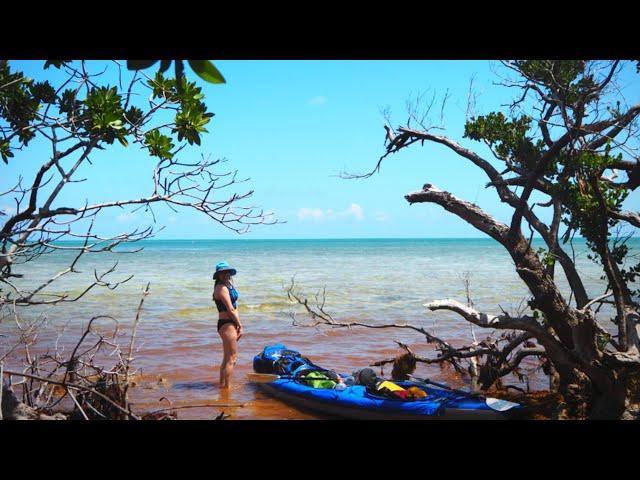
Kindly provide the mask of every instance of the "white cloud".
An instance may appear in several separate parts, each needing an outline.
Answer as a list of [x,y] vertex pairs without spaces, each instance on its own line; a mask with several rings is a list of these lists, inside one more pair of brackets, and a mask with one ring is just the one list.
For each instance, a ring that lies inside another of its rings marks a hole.
[[299,209],[298,214],[298,219],[303,220],[309,218],[315,221],[322,220],[324,214],[322,210],[318,209],[304,207]]
[[376,220],[380,222],[384,222],[388,221],[390,217],[384,212],[382,211],[376,211],[374,215],[375,215]]
[[319,208],[314,208],[304,207],[299,209],[297,215],[299,219],[303,221],[309,219],[316,221],[330,220],[330,221],[342,218],[352,217],[359,221],[364,219],[364,213],[362,208],[358,204],[352,203],[347,209],[337,212],[332,209],[328,209],[325,211]]
[[312,98],[307,102],[310,105],[322,105],[326,103],[327,102],[327,98],[323,96],[316,96]]
[[352,203],[349,208],[342,212],[340,213],[344,216],[352,216],[358,220],[363,220],[364,216],[364,215],[362,207],[357,204],[353,203]]

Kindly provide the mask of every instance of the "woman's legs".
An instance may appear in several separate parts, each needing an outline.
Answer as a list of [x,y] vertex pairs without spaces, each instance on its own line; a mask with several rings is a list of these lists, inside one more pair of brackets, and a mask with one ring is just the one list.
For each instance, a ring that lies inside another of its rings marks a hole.
[[230,382],[232,371],[237,359],[237,331],[234,323],[228,323],[221,326],[219,334],[223,342],[223,360],[220,369],[220,388],[230,388]]

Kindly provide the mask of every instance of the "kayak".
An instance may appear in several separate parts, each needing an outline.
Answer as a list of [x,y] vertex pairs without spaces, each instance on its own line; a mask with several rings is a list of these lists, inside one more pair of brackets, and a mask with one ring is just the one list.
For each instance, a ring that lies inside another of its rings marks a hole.
[[[254,378],[268,378],[267,382],[256,380],[256,385],[268,394],[276,398],[305,410],[313,411],[327,417],[355,419],[414,420],[478,420],[482,419],[501,420],[517,417],[524,408],[519,404],[451,389],[436,387],[424,381],[398,381],[392,382],[403,389],[417,387],[427,395],[422,398],[403,400],[383,396],[360,384],[339,385],[342,388],[314,388],[303,381],[304,373],[327,370],[314,364],[307,358],[281,344],[266,346],[263,351],[253,358]],[[349,374],[339,374],[344,378],[349,378]]]

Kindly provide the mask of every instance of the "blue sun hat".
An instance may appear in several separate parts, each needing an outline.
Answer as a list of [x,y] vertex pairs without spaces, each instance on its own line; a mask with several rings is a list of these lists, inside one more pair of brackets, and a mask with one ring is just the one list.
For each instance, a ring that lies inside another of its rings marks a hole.
[[218,273],[222,271],[230,271],[232,276],[237,274],[235,273],[237,273],[236,269],[231,267],[227,262],[223,261],[222,261],[216,264],[216,270],[212,277],[217,280]]

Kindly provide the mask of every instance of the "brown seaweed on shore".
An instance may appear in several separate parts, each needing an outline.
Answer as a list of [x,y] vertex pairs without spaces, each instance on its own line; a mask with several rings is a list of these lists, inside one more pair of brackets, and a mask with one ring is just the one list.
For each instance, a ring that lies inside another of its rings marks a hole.
[[519,392],[517,393],[502,389],[500,390],[493,390],[492,393],[498,395],[502,399],[519,403],[526,408],[522,420],[556,420],[560,419],[557,414],[557,405],[562,401],[562,397],[558,392],[544,391],[539,391],[524,393]]
[[411,352],[405,352],[407,353],[400,354],[395,357],[394,361],[391,375],[393,380],[409,380],[409,375],[415,372],[417,363],[416,362],[415,357]]

